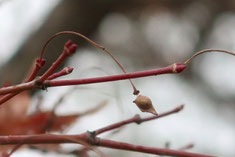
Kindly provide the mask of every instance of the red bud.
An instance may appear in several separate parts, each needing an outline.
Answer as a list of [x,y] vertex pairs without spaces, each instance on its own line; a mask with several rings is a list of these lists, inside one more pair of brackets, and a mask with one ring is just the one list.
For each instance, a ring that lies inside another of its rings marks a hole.
[[72,40],[68,40],[65,44],[64,46],[68,48],[73,44]]
[[69,53],[72,54],[76,51],[77,47],[77,44],[72,44],[69,48]]
[[43,59],[38,58],[36,59],[36,63],[39,67],[43,67],[45,65],[46,61]]

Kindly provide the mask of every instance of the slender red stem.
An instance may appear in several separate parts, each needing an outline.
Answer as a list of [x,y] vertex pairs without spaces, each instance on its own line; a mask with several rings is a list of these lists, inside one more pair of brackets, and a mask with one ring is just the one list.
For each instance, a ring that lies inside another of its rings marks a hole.
[[103,77],[89,78],[84,79],[66,80],[48,80],[41,82],[39,80],[35,80],[27,83],[23,83],[18,85],[8,87],[4,87],[0,89],[0,95],[17,92],[25,90],[27,90],[35,88],[41,88],[43,89],[48,87],[63,86],[79,85],[86,84],[97,83],[122,80],[133,78],[145,77],[155,75],[166,74],[175,73],[179,73],[183,71],[186,67],[186,65],[182,63],[175,63],[177,64],[170,65],[170,66],[157,69],[144,71],[131,73],[116,75]]
[[[47,80],[51,80],[57,78],[68,74],[72,72],[73,70],[73,68],[67,67],[64,68],[64,69],[59,72],[55,73],[50,76],[49,76]],[[18,94],[20,93],[18,92],[14,93],[12,93],[5,95],[4,96],[0,98],[0,105],[4,103],[8,100],[12,98]],[[31,81],[37,76],[35,74],[38,72],[35,72],[39,70],[38,67],[36,71],[35,69],[33,73],[31,74],[34,74],[29,77],[31,78],[27,80],[28,81],[26,82]],[[32,77],[33,76],[35,77]]]
[[[124,73],[127,73],[125,69],[111,53],[112,52],[110,52],[104,47],[93,41],[84,35],[80,33],[73,31],[62,31],[60,32],[59,32],[51,36],[44,45],[41,51],[40,59],[41,58],[42,58],[45,52],[45,50],[47,46],[50,42],[52,40],[58,36],[60,35],[69,34],[75,35],[84,39],[89,42],[89,43],[95,47],[100,49],[106,53],[111,57]],[[134,95],[138,95],[139,94],[139,90],[137,90],[132,81],[129,79],[130,82],[132,86],[134,91],[133,93]]]
[[109,140],[105,139],[97,138],[97,144],[94,145],[96,145],[109,148],[124,150],[127,150],[132,151],[145,153],[159,155],[175,156],[180,157],[213,157],[215,156],[200,154],[194,153],[182,151],[168,149],[162,148],[148,147],[140,145],[135,145],[127,143],[114,141],[113,140]]
[[39,134],[35,135],[14,135],[4,136],[0,136],[0,145],[4,145],[21,144],[45,144],[62,143],[76,143],[75,141],[71,141],[71,139],[73,139],[86,140],[87,138],[88,137],[83,134],[79,135],[64,135],[46,134]]
[[34,70],[33,71],[25,82],[29,82],[36,78],[37,75],[40,69],[45,65],[46,61],[43,59],[38,58],[37,60],[36,58]]
[[177,107],[172,110],[166,112],[158,115],[157,116],[155,115],[144,118],[141,118],[138,114],[131,118],[120,122],[116,123],[113,124],[99,129],[94,131],[95,134],[98,135],[108,131],[116,129],[128,124],[133,123],[135,123],[140,124],[140,123],[148,121],[157,119],[162,117],[167,116],[171,114],[176,113],[182,110],[183,109],[183,105],[181,105]]
[[229,51],[216,49],[204,49],[206,50],[202,50],[195,53],[195,54],[183,63],[188,64],[192,61],[191,60],[200,55],[206,53],[210,52],[214,52],[227,53],[227,54],[235,56],[235,53]]
[[182,110],[183,106],[181,105],[172,110],[169,111],[158,115],[159,116],[152,116],[145,118],[141,118],[138,116],[133,116],[135,117],[129,119],[97,130],[93,132],[88,132],[76,135],[59,135],[49,134],[27,135],[18,135],[0,136],[0,145],[9,145],[16,144],[20,145],[25,144],[48,144],[71,143],[75,143],[82,144],[86,143],[90,145],[98,146],[115,149],[134,151],[139,152],[151,154],[162,155],[174,156],[191,157],[212,157],[212,156],[193,153],[185,152],[185,151],[165,149],[150,147],[138,145],[135,145],[127,143],[115,141],[103,139],[97,137],[95,136],[104,132],[109,131],[122,126],[130,123],[135,122],[139,124],[143,122],[148,122],[146,121],[152,120],[172,114]]
[[[36,59],[34,64],[34,68],[32,72],[29,76],[27,80],[24,82],[29,82],[33,80],[37,75],[40,69],[45,65],[45,60],[43,59],[38,59],[40,58]],[[10,99],[19,94],[19,92],[15,92],[17,93],[11,93],[0,98],[0,105],[1,105]]]
[[59,77],[72,73],[73,69],[74,68],[66,67],[65,68],[58,72],[53,74],[46,79],[48,80],[52,80]]
[[[115,81],[128,79],[133,78],[145,77],[155,75],[166,74],[175,73],[179,73],[183,71],[186,67],[186,65],[185,64],[177,63],[178,64],[174,64],[167,67],[151,70],[137,72],[124,74],[110,76],[91,78],[80,79],[70,80],[59,80],[45,81],[44,84],[47,87],[62,86],[75,85],[88,84],[106,82]],[[1,95],[1,90],[0,93]]]
[[23,83],[13,86],[5,87],[0,89],[0,95],[2,95],[10,93],[14,93],[14,94],[18,92],[20,92],[26,90],[32,89],[36,87],[36,82],[34,81],[30,81],[32,82]]
[[71,39],[70,41],[69,41],[65,44],[64,49],[62,53],[58,58],[46,72],[40,77],[38,81],[41,82],[45,81],[49,76],[53,74],[53,73],[66,58],[76,51],[77,47],[77,45],[72,43]]
[[[139,152],[151,154],[162,155],[176,156],[187,157],[211,157],[213,156],[200,154],[195,153],[191,153],[182,151],[166,149],[150,147],[138,145],[135,145],[127,143],[108,140],[90,136],[89,133],[82,133],[84,134],[74,135],[59,135],[49,134],[29,135],[20,135],[4,136],[0,136],[0,145],[19,144],[52,144],[57,143],[55,144],[64,143],[77,143],[76,141],[86,142],[87,143],[93,145],[98,146],[115,149],[134,151]],[[75,140],[70,140],[73,139]]]

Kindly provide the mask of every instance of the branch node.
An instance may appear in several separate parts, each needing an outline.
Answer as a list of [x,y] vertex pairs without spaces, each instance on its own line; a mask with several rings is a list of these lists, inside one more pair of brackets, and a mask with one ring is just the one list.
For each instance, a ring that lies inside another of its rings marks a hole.
[[139,125],[139,123],[140,125],[142,121],[140,116],[141,115],[137,114],[135,116],[134,115],[135,123]]
[[96,145],[97,144],[96,135],[96,131],[87,131],[88,137],[88,142],[93,145]]
[[172,69],[173,73],[178,73],[176,68],[177,66],[175,62],[173,65],[173,71]]
[[44,83],[44,81],[40,81],[40,77],[37,77],[35,80],[35,87],[39,89],[46,90],[47,90],[47,87]]

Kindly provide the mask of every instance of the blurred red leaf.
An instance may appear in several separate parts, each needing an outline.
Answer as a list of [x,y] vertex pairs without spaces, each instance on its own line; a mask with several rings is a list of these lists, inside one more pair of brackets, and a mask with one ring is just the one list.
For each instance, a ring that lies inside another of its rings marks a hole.
[[[28,92],[24,92],[11,99],[4,104],[0,106],[0,135],[19,135],[36,134],[40,134],[44,133],[48,131],[63,131],[73,123],[78,117],[87,115],[95,113],[104,107],[108,103],[104,101],[95,107],[82,113],[70,115],[62,116],[57,115],[52,111],[43,112],[39,111],[34,113],[30,115],[26,114],[31,101],[31,98]],[[59,149],[59,145],[46,145],[42,148],[49,151]],[[16,146],[1,146],[0,152],[5,152],[9,150],[14,148]],[[36,145],[35,148],[42,149],[40,145]]]
[[[15,135],[32,134],[36,134],[45,133],[42,131],[46,128],[44,127],[48,127],[48,131],[62,131],[66,128],[73,122],[77,119],[78,115],[59,116],[53,115],[52,114],[54,113],[50,112],[39,112],[32,115],[28,116],[23,119],[13,119],[0,125],[0,134],[3,135]],[[49,123],[51,123],[49,127],[48,126]]]
[[1,130],[2,126],[11,121],[20,120],[25,118],[26,117],[28,108],[31,101],[31,99],[28,92],[22,92],[22,93],[16,96],[0,106],[0,128]]

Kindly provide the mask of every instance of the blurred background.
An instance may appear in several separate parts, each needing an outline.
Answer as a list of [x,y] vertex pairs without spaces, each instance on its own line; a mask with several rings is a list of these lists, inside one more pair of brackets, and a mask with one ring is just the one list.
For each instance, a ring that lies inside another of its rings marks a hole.
[[[183,62],[199,50],[210,48],[235,51],[235,0],[179,0],[175,1],[169,0],[128,0],[124,1],[116,0],[101,0],[97,1],[89,0],[52,0],[48,1],[44,0],[0,0],[0,63],[1,83],[8,81],[14,84],[21,82],[25,76],[35,58],[39,56],[42,46],[51,35],[60,31],[69,30],[80,32],[93,40],[106,47],[124,66],[128,72],[144,70],[166,66],[176,62]],[[141,93],[150,97],[158,113],[169,110],[180,104],[185,104],[184,110],[177,114],[157,120],[138,125],[132,124],[127,126],[115,134],[105,134],[103,137],[136,144],[164,148],[167,142],[172,149],[178,149],[190,143],[196,144],[194,148],[188,151],[226,157],[235,157],[235,99],[234,95],[235,91],[235,58],[227,54],[211,53],[196,58],[184,72],[178,75],[164,75],[132,80]],[[140,112],[132,102],[136,98],[132,94],[132,89],[128,81],[121,81],[117,82],[80,86],[71,94],[70,94],[56,111],[59,115],[83,111],[98,104],[104,100],[108,100],[108,106],[96,114],[81,119],[65,133],[74,134],[96,129],[109,124],[131,117],[137,113],[144,117],[150,114]],[[109,75],[122,73],[111,58],[98,49],[94,48],[85,41],[72,35],[65,35],[57,38],[48,46],[44,57],[47,61],[46,68],[50,65],[62,51],[64,43],[69,39],[73,39],[79,46],[78,50],[74,56],[64,64],[75,68],[72,74],[63,78],[64,79],[92,77]],[[62,88],[50,88],[46,91],[33,93],[32,107],[36,104],[39,95],[43,97],[43,107],[49,110],[60,96],[69,91],[73,87],[64,87]],[[154,156],[146,154],[106,149],[101,149],[108,156],[143,157]],[[52,153],[47,154],[36,151],[21,149],[11,156],[64,156]],[[78,145],[63,145],[64,149],[76,149]]]

